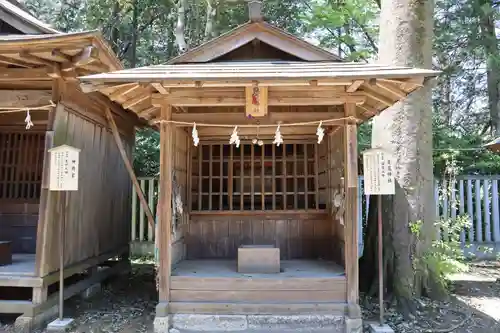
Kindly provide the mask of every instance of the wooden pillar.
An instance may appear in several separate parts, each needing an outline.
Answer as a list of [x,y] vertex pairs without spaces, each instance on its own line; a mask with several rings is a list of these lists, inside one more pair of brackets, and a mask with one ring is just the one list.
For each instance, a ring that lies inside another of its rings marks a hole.
[[[344,128],[344,135],[345,161],[344,166],[345,198],[345,263],[347,279],[347,300],[349,307],[349,317],[356,318],[360,316],[358,303],[359,293],[358,242],[358,216],[357,203],[358,181],[358,161],[357,138],[357,125],[349,122]],[[356,112],[356,104],[345,104],[345,110],[346,116],[355,116]]]
[[171,265],[171,236],[172,214],[172,184],[173,156],[174,128],[172,124],[164,121],[171,120],[172,111],[170,105],[163,105],[161,108],[161,121],[160,126],[160,217],[158,223],[158,235],[159,267],[158,271],[159,277],[159,299],[160,303],[168,304],[169,300]]

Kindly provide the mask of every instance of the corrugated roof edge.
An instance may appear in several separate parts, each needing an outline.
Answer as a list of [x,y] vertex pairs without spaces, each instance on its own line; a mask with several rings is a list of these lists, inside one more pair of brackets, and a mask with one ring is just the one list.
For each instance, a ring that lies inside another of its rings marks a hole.
[[0,7],[5,10],[14,15],[19,19],[25,22],[30,24],[36,28],[42,33],[59,33],[61,32],[53,28],[49,25],[39,20],[26,11],[22,8],[16,5],[9,1],[5,0],[0,0]]

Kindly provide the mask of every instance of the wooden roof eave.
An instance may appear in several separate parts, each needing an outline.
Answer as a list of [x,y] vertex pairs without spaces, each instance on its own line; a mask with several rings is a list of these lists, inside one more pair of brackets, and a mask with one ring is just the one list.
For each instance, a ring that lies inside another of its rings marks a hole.
[[[66,60],[52,54],[46,55],[55,50],[62,52],[70,50],[72,51],[87,48],[94,48],[97,54],[96,59],[106,71],[114,71],[123,69],[123,66],[114,53],[104,40],[98,31],[86,31],[88,32],[42,35],[14,35],[0,36],[0,62],[8,63],[10,58],[13,65],[19,65],[23,67],[46,65],[49,62],[63,64]],[[36,56],[26,59],[25,54],[31,54]],[[90,73],[95,73],[96,71],[89,70]],[[37,61],[36,57],[40,58]]]

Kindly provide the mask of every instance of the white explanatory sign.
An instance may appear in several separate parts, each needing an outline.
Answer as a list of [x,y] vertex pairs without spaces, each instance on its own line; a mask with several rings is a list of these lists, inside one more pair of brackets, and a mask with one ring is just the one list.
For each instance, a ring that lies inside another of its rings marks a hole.
[[49,190],[54,191],[78,191],[78,185],[79,157],[80,149],[66,145],[63,145],[56,147],[49,150],[50,154],[50,175]]
[[363,154],[364,189],[365,195],[391,195],[395,194],[394,159],[390,153],[380,148],[368,149]]

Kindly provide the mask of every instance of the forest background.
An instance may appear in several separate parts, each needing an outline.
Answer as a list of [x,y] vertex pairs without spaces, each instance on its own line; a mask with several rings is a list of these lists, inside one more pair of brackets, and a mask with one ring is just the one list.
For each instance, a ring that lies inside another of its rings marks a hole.
[[[435,177],[440,177],[451,163],[463,174],[500,174],[500,156],[481,147],[487,142],[500,135],[500,53],[499,49],[500,31],[500,2],[493,0],[440,0],[435,3],[434,16],[433,68],[442,72],[433,88],[433,152]],[[24,0],[24,6],[40,19],[63,31],[100,30],[126,67],[160,64],[179,54],[181,48],[190,49],[237,26],[248,21],[247,5],[241,0]],[[348,60],[367,62],[375,61],[378,53],[380,0],[265,0],[264,13],[268,21],[293,34],[319,45]],[[158,174],[159,148],[159,134],[152,130],[138,130],[134,155],[134,166],[139,176],[153,176]],[[361,151],[370,147],[371,122],[363,125],[360,131],[359,143]]]

